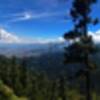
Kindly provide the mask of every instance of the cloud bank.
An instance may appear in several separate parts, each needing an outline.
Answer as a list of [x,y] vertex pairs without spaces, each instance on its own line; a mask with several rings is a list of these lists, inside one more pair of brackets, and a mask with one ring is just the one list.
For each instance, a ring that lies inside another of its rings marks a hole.
[[53,43],[58,42],[56,43],[60,42],[64,42],[64,39],[61,37],[59,37],[55,39],[46,39],[40,38],[32,39],[32,40],[19,37],[12,33],[6,31],[5,29],[1,28],[0,29],[0,43],[13,43],[26,44],[39,43],[39,44],[44,43],[48,43],[53,42],[51,43],[55,42]]
[[[52,39],[48,38],[50,39],[38,38],[37,38],[30,40],[31,39],[26,39],[19,37],[18,36],[14,34],[9,32],[2,28],[0,28],[0,43],[18,43],[23,44],[24,43],[25,44],[30,43],[28,44],[33,43],[51,43],[49,42],[54,43],[60,43],[66,41],[62,38],[64,37],[60,37]],[[95,43],[100,43],[100,30],[99,30],[95,32],[93,32],[89,31],[89,35],[91,35],[92,36]]]

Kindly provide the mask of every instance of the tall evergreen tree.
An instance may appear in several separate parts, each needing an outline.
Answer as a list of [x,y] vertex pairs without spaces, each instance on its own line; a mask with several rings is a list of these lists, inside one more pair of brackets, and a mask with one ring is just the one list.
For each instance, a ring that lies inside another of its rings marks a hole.
[[61,100],[66,100],[66,88],[65,84],[66,86],[66,81],[64,80],[66,80],[64,76],[62,74],[59,80],[59,88],[60,92],[59,90],[59,95],[61,98]]
[[[74,27],[75,26],[73,30],[69,32],[64,34],[64,38],[67,40],[73,40],[73,42],[70,46],[65,48],[65,64],[72,63],[80,63],[85,64],[85,67],[78,71],[77,75],[82,76],[82,75],[85,76],[86,82],[86,100],[91,100],[91,73],[92,69],[96,68],[95,67],[95,64],[91,62],[90,55],[96,52],[96,49],[94,44],[92,40],[92,36],[88,35],[88,25],[91,24],[96,25],[98,23],[98,19],[93,20],[90,15],[91,11],[91,7],[95,2],[96,4],[96,0],[74,0],[72,6],[72,8],[70,12],[72,19],[74,23]],[[77,41],[78,39],[78,43]]]

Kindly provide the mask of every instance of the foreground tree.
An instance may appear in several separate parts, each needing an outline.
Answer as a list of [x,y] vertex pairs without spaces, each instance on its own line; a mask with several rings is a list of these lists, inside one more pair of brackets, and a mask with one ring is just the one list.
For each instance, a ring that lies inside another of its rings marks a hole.
[[93,20],[90,15],[91,11],[91,7],[95,2],[96,4],[96,0],[74,0],[73,3],[72,9],[71,9],[70,13],[74,23],[74,27],[75,26],[73,30],[69,32],[64,34],[64,38],[67,40],[73,40],[73,42],[70,46],[65,48],[65,64],[72,63],[83,63],[81,64],[86,66],[80,69],[76,75],[77,76],[84,76],[86,81],[86,100],[91,100],[91,71],[95,69],[96,67],[95,63],[92,63],[90,57],[90,55],[96,52],[96,49],[94,44],[92,40],[92,36],[88,35],[88,25],[90,24],[94,24],[95,26],[98,22],[98,19],[97,18]]

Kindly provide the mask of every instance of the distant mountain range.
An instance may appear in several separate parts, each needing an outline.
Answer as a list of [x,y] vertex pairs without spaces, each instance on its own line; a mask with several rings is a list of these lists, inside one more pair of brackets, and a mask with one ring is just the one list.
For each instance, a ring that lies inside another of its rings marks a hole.
[[0,55],[4,55],[8,57],[14,56],[21,57],[37,56],[39,56],[45,53],[51,52],[55,52],[58,51],[63,50],[63,48],[65,44],[63,43],[52,43],[38,44],[40,43],[34,44],[36,43],[32,44],[2,44],[1,42],[0,47]]
[[[40,56],[44,54],[52,52],[52,53],[55,52],[64,51],[65,43],[63,42],[59,43],[55,42],[50,42],[52,43],[41,43],[27,44],[12,44],[0,43],[0,55],[4,55],[8,57],[14,56],[21,57],[25,57],[36,56]],[[99,43],[95,45],[99,46],[97,47],[100,47]]]
[[[72,73],[77,71],[78,68],[79,70],[79,65],[76,64],[72,65],[73,64],[69,65],[64,65],[63,60],[64,62],[64,51],[65,43],[48,43],[44,44],[0,44],[0,55],[4,55],[8,57],[15,56],[19,57],[20,58],[24,58],[24,56],[26,60],[28,65],[26,65],[30,68],[37,70],[44,71],[49,75],[55,75],[55,72],[58,76],[61,72],[62,73],[67,71],[67,74],[71,73],[72,75]],[[95,54],[95,60],[93,56],[93,58],[98,65],[100,64],[100,52],[99,52]],[[97,45],[99,48],[100,46],[99,44],[98,44]],[[69,66],[71,67],[68,67]]]

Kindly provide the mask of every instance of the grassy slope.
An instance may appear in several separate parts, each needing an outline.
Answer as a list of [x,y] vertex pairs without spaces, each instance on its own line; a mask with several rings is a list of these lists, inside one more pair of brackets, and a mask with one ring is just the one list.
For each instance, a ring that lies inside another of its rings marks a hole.
[[4,85],[2,81],[0,81],[0,100],[29,100],[27,98],[23,97],[17,97],[14,93],[12,89],[5,85]]

